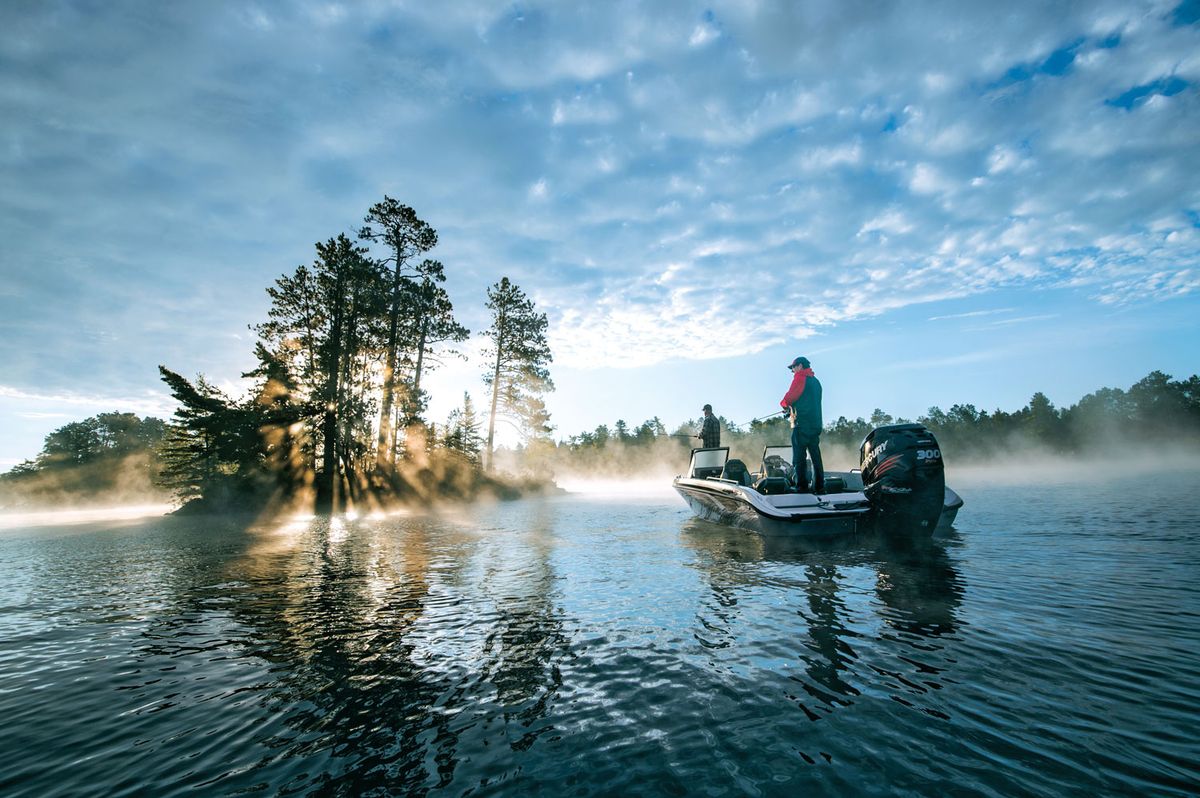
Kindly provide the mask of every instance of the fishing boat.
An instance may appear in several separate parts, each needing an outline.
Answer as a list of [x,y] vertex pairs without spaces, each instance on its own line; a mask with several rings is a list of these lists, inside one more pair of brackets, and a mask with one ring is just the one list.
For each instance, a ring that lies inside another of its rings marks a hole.
[[[766,533],[831,536],[855,532],[867,526],[903,534],[931,534],[935,529],[951,527],[964,500],[945,484],[942,453],[932,433],[920,423],[876,427],[860,445],[860,468],[844,471],[824,471],[824,494],[799,493],[790,445],[765,446],[758,469],[751,472],[742,460],[729,458],[729,447],[693,448],[687,473],[674,477],[673,486],[698,517]],[[806,476],[811,476],[811,462],[805,462]]]

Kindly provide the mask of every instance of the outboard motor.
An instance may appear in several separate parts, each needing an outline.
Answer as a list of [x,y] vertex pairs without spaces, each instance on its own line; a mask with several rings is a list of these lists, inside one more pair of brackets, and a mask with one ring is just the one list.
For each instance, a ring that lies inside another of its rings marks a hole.
[[934,436],[924,425],[914,423],[879,427],[868,434],[860,448],[860,463],[865,493],[878,519],[898,529],[933,532],[942,511],[945,497],[945,478],[941,450]]

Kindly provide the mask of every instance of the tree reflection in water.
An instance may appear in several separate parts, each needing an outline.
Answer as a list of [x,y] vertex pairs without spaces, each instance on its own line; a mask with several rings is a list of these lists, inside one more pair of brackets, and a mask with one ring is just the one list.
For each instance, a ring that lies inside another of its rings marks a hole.
[[[322,786],[337,795],[361,795],[388,788],[411,792],[451,780],[455,761],[455,737],[449,729],[451,703],[440,700],[452,689],[446,669],[432,666],[417,631],[431,599],[427,540],[415,527],[402,536],[373,535],[360,524],[351,540],[342,525],[346,520],[314,521],[308,538],[291,557],[236,561],[230,567],[244,579],[250,575],[257,587],[258,601],[237,601],[239,619],[249,627],[260,648],[254,653],[276,664],[277,679],[269,685],[268,712],[279,712],[286,728],[261,742],[280,759],[309,763],[295,778],[292,787]],[[429,773],[428,759],[437,773]]]
[[[783,541],[698,521],[684,523],[635,508],[609,525],[564,526],[561,509],[531,503],[508,514],[479,512],[460,523],[438,518],[307,519],[279,532],[169,521],[141,534],[85,540],[86,558],[70,558],[71,546],[45,545],[33,573],[38,595],[74,593],[63,609],[101,621],[104,637],[89,648],[88,673],[112,661],[114,693],[93,696],[65,681],[57,688],[90,722],[58,724],[53,733],[93,756],[66,784],[76,787],[96,778],[107,740],[92,732],[95,720],[121,716],[120,766],[133,783],[222,794],[242,792],[354,795],[517,790],[519,784],[556,785],[586,767],[582,784],[687,790],[695,776],[753,760],[787,778],[789,747],[806,759],[844,757],[838,723],[902,704],[935,716],[947,706],[936,698],[950,664],[940,647],[956,634],[962,587],[951,557],[954,538],[905,549],[872,538],[817,544]],[[817,734],[804,734],[813,719],[828,721]],[[747,786],[730,775],[731,790]]]
[[[553,726],[543,721],[563,678],[555,659],[568,647],[557,605],[548,529],[536,523],[509,547],[500,535],[484,544],[478,536],[424,518],[410,526],[391,521],[381,530],[360,521],[347,530],[316,520],[296,550],[283,556],[248,558],[230,565],[238,580],[253,585],[254,597],[241,596],[234,611],[256,642],[255,655],[273,662],[278,678],[267,686],[267,712],[281,715],[284,728],[259,742],[276,752],[268,769],[285,760],[307,764],[287,787],[340,795],[419,794],[451,784],[460,763],[459,745],[466,735],[473,750],[503,741],[513,750],[524,750]],[[491,602],[464,598],[457,584],[480,581]],[[446,547],[458,535],[459,545]]]
[[516,725],[514,730],[504,732],[512,751],[528,750],[539,736],[554,729],[550,722],[538,723],[546,718],[552,701],[564,683],[558,661],[570,647],[570,641],[564,630],[563,612],[558,605],[557,576],[552,565],[553,541],[551,520],[543,513],[535,514],[523,545],[511,552],[517,558],[490,562],[484,587],[494,598],[496,609],[495,622],[484,642],[482,667],[484,675],[494,684],[495,697],[506,725]]

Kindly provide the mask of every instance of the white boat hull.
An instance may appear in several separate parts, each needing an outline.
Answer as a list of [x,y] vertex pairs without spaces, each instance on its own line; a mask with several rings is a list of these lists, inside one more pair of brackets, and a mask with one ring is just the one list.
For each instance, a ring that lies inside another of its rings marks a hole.
[[[819,496],[792,493],[764,495],[750,487],[715,478],[696,479],[680,476],[673,481],[673,486],[697,516],[706,520],[753,530],[761,533],[817,537],[828,537],[853,533],[872,521],[870,503],[861,491],[845,492]],[[963,501],[955,492],[947,488],[944,508],[937,525],[940,530],[951,526]]]
[[[945,486],[940,451],[933,436],[922,425],[906,424],[877,428],[866,438],[859,454],[869,470],[823,471],[822,486],[833,492],[817,495],[795,492],[795,486],[808,484],[811,467],[801,462],[799,478],[789,459],[794,455],[790,446],[770,445],[764,447],[760,469],[751,473],[740,459],[729,459],[729,447],[693,448],[687,472],[675,478],[672,485],[699,518],[756,530],[764,533],[812,537],[827,537],[851,533],[868,524],[877,531],[908,536],[928,535],[953,523],[963,502],[956,492]],[[869,475],[875,481],[863,484]]]
[[751,488],[715,479],[695,479],[679,477],[672,484],[696,515],[709,520],[764,532],[814,536],[831,536],[853,532],[860,517],[870,510],[862,493],[842,493],[819,497],[808,494],[763,495]]

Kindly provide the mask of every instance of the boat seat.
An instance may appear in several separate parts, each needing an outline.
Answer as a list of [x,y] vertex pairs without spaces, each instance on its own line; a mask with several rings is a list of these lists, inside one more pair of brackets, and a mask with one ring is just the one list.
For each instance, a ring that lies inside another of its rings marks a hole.
[[736,459],[732,459],[726,462],[721,478],[735,482],[739,485],[746,486],[752,485],[750,475],[743,461]]
[[753,486],[760,494],[769,495],[776,495],[790,492],[790,485],[786,477],[768,475],[760,478]]

